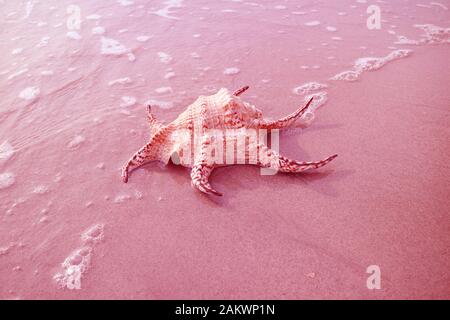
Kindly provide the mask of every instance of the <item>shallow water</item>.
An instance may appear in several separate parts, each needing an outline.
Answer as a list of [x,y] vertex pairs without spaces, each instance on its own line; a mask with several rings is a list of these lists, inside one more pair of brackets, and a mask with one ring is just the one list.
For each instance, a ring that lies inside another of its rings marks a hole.
[[[130,1],[1,1],[0,117],[0,299],[77,298],[449,298],[450,257],[448,253],[449,233],[449,157],[450,1],[375,1],[381,10],[381,29],[369,30],[367,7],[374,2],[361,0],[317,1]],[[145,104],[152,103],[156,117],[169,123],[200,94],[212,94],[222,87],[232,90],[250,84],[244,97],[272,119],[289,114],[314,95],[314,120],[308,129],[290,129],[281,135],[281,152],[290,157],[310,162],[338,152],[339,158],[318,171],[295,176],[261,176],[257,167],[241,166],[217,169],[211,177],[211,184],[225,195],[219,199],[205,196],[190,188],[189,169],[174,166],[149,165],[132,173],[128,184],[121,183],[120,168],[149,137]],[[379,265],[382,273],[382,290],[367,290],[367,266]]]

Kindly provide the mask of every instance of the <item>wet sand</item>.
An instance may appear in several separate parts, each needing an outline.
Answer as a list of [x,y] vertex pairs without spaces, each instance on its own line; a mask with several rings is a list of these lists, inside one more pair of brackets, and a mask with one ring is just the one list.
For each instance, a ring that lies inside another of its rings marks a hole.
[[[0,299],[144,298],[149,299],[203,298],[218,299],[449,298],[449,181],[450,95],[447,89],[450,78],[449,11],[438,5],[420,1],[382,4],[382,30],[366,29],[367,2],[339,1],[334,5],[318,2],[274,1],[264,5],[233,1],[185,3],[176,1],[151,5],[138,1],[122,1],[96,5],[79,0],[82,22],[80,30],[67,30],[67,3],[50,2],[3,3],[0,70]],[[251,87],[244,97],[272,119],[292,113],[311,93],[328,99],[316,109],[314,122],[307,129],[291,129],[281,133],[280,150],[283,155],[305,161],[318,160],[335,153],[340,157],[322,169],[298,175],[261,176],[258,167],[236,166],[215,170],[210,183],[225,195],[221,198],[204,196],[190,187],[189,170],[172,164],[165,167],[151,164],[133,172],[127,185],[121,182],[120,168],[149,138],[145,104],[150,101],[159,120],[171,121],[200,94],[211,94],[223,86],[233,90],[247,84]],[[381,290],[368,290],[366,267],[377,264],[381,271]],[[331,80],[334,75],[357,70],[357,81]],[[295,88],[314,81],[325,86],[305,92]],[[433,24],[437,29],[419,29],[415,24]],[[404,36],[416,43],[398,43],[398,36]]]

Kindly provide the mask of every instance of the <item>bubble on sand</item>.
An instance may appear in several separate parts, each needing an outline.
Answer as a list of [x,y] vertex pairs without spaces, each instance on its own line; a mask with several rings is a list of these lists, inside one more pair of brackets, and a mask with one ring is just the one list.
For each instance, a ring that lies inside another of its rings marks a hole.
[[116,79],[108,82],[108,85],[111,86],[117,84],[125,84],[130,83],[132,82],[130,78],[128,77],[124,77],[122,78]]
[[101,162],[102,163],[98,163],[96,166],[96,168],[103,170],[105,167],[105,163]]
[[172,93],[172,88],[170,87],[162,87],[155,89],[155,92],[159,94],[163,94]]
[[66,33],[66,36],[71,39],[76,40],[78,40],[82,38],[81,36],[78,32],[74,31],[70,31]]
[[7,161],[14,155],[15,151],[11,144],[7,141],[5,141],[1,144],[0,145],[0,164],[4,163]]
[[24,49],[22,48],[16,48],[12,50],[11,53],[12,55],[16,55],[22,53]]
[[131,196],[126,194],[121,194],[116,196],[113,202],[119,204],[131,199]]
[[101,18],[101,16],[97,14],[93,14],[89,15],[85,18],[88,20],[97,20]]
[[50,76],[54,74],[54,71],[50,70],[44,70],[43,72],[42,70],[40,74],[44,76]]
[[132,105],[136,104],[137,100],[135,97],[129,96],[124,96],[120,98],[122,102],[120,105],[121,107],[125,107],[134,106]]
[[313,112],[315,111],[326,103],[328,99],[328,93],[324,91],[320,91],[322,92],[313,93],[309,95],[305,96],[304,100],[306,104],[309,100],[313,99],[308,109],[309,112]]
[[136,60],[136,56],[132,53],[127,53],[128,60],[130,61],[134,61]]
[[171,71],[170,71],[166,73],[164,77],[166,79],[170,79],[174,77],[175,77],[175,72]]
[[83,275],[88,269],[90,265],[91,259],[92,248],[88,246],[76,250],[69,255],[64,261],[61,265],[63,270],[55,275],[53,278],[58,283],[61,288],[67,288],[71,290],[76,289],[78,290],[81,289],[81,279]]
[[304,23],[304,25],[309,27],[318,26],[321,24],[320,21],[314,20],[315,21],[311,21]]
[[93,28],[92,27],[91,33],[94,34],[104,34],[106,30],[105,29],[104,27],[98,26]]
[[171,61],[172,61],[172,57],[168,54],[164,52],[159,52],[157,53],[159,58],[161,62],[167,64]]
[[161,108],[162,109],[168,109],[173,108],[173,104],[172,102],[157,100],[149,99],[151,100],[146,101],[146,105],[157,106]]
[[164,2],[165,7],[162,8],[152,13],[164,18],[178,20],[180,19],[171,15],[172,8],[181,8],[183,0],[168,0]]
[[239,73],[240,71],[240,69],[236,67],[229,67],[231,68],[226,68],[223,72],[223,74],[228,75],[234,75]]
[[84,137],[80,135],[76,135],[68,144],[68,148],[72,150],[74,150],[78,149],[85,140],[85,138]]
[[134,2],[130,0],[117,0],[117,3],[121,5],[122,6],[129,6],[133,4],[134,4]]
[[10,172],[0,173],[0,190],[3,189],[5,189],[13,185],[15,181],[15,175],[12,173]]
[[87,242],[96,243],[102,240],[104,236],[104,224],[99,223],[92,226],[85,231],[81,236],[82,241]]
[[336,32],[337,30],[337,28],[332,26],[327,26],[326,29],[327,31],[332,32]]
[[38,87],[32,86],[24,89],[19,93],[19,97],[22,99],[27,100],[32,100],[38,97],[40,93],[40,89]]
[[355,71],[344,71],[332,77],[331,80],[335,80],[352,81],[356,81],[359,77],[360,73],[359,73]]
[[81,289],[81,280],[85,272],[89,269],[92,255],[95,244],[102,240],[104,236],[104,224],[98,223],[90,227],[84,232],[81,234],[81,238],[83,245],[79,248],[73,251],[64,261],[61,265],[62,270],[54,275],[53,279],[56,281],[61,288],[76,289]]
[[129,50],[122,44],[118,41],[114,39],[105,37],[101,37],[101,54],[104,55],[121,55],[129,52]]
[[391,52],[387,56],[383,57],[365,57],[357,59],[354,63],[352,70],[345,71],[338,74],[332,77],[331,80],[356,81],[363,72],[368,71],[373,71],[379,69],[389,62],[405,57],[409,56],[412,51],[404,49],[400,49]]
[[5,247],[0,247],[0,256],[8,254],[11,248],[11,246],[3,246]]
[[152,36],[143,36],[145,35],[136,37],[136,40],[139,42],[144,42],[148,41],[151,37]]
[[304,84],[293,89],[293,93],[297,95],[304,95],[309,93],[313,91],[321,90],[327,87],[327,85],[316,82],[311,82]]
[[33,193],[36,194],[44,194],[48,192],[49,190],[47,186],[43,185],[39,185],[35,187],[34,186]]

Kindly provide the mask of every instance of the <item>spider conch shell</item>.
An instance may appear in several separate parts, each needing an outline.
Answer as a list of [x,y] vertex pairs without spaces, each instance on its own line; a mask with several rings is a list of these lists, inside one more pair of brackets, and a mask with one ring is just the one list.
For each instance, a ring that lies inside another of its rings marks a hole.
[[288,116],[275,121],[265,120],[261,111],[251,104],[242,100],[239,96],[249,88],[246,86],[232,93],[223,87],[216,94],[208,96],[200,96],[170,124],[164,125],[156,120],[148,105],[148,118],[151,128],[151,137],[149,142],[136,152],[123,168],[122,175],[124,182],[128,181],[129,172],[146,163],[157,160],[167,164],[170,159],[177,164],[192,168],[191,173],[192,185],[202,192],[209,194],[222,195],[209,184],[208,179],[215,167],[238,164],[252,164],[282,172],[301,172],[309,169],[321,167],[333,160],[337,154],[317,162],[301,162],[285,158],[275,151],[268,148],[265,143],[267,130],[282,129],[289,127],[306,113],[311,103],[312,99],[305,106]]

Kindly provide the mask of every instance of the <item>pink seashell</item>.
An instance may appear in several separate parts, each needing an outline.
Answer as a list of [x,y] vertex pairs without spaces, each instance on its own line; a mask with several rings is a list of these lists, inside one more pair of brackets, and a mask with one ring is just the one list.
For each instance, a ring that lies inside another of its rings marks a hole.
[[313,99],[311,98],[305,107],[299,109],[287,117],[274,121],[269,121],[264,119],[261,111],[254,106],[240,99],[240,95],[248,89],[247,85],[231,94],[227,89],[222,88],[216,94],[208,96],[201,96],[183,112],[174,121],[167,125],[158,122],[151,112],[152,107],[148,106],[148,119],[151,129],[151,137],[149,142],[136,152],[123,168],[122,173],[123,182],[127,182],[130,172],[144,164],[153,161],[160,161],[165,164],[171,160],[176,164],[192,168],[191,173],[192,185],[202,192],[221,196],[222,194],[212,188],[208,179],[215,167],[238,164],[252,164],[282,172],[289,172],[296,173],[311,169],[322,167],[338,156],[334,155],[317,162],[301,162],[289,159],[268,148],[265,143],[267,130],[282,129],[289,127],[305,114]]

